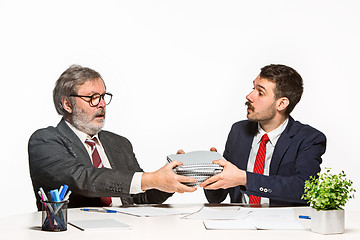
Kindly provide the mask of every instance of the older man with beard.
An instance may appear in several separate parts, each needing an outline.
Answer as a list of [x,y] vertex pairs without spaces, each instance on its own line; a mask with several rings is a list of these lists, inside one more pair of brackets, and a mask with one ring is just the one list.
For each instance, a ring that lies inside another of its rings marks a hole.
[[296,104],[300,101],[303,91],[303,82],[301,76],[293,69],[284,65],[272,64],[262,68],[260,73],[253,82],[254,88],[246,97],[247,113],[248,120],[240,121],[233,125],[227,139],[223,156],[226,160],[218,160],[214,162],[224,167],[223,172],[210,178],[202,183],[199,187],[204,187],[206,196],[210,203],[218,203],[224,201],[228,194],[232,203],[266,204],[279,205],[304,205],[307,201],[300,199],[304,192],[304,182],[311,176],[316,176],[319,171],[326,145],[326,138],[324,134],[309,126],[294,120],[290,115]]
[[53,98],[56,110],[63,118],[56,127],[50,127],[38,130],[30,137],[28,146],[30,173],[37,202],[37,208],[41,210],[40,199],[37,193],[40,187],[47,191],[58,188],[62,185],[68,185],[72,192],[69,201],[69,207],[132,205],[130,204],[162,203],[175,192],[190,192],[195,191],[196,187],[188,187],[180,182],[196,182],[196,179],[175,174],[172,169],[181,163],[175,161],[166,165],[155,172],[143,172],[136,159],[130,141],[125,138],[114,133],[102,130],[105,121],[106,109],[112,98],[112,94],[106,91],[105,83],[99,73],[89,68],[73,65],[66,70],[57,81],[53,93]]

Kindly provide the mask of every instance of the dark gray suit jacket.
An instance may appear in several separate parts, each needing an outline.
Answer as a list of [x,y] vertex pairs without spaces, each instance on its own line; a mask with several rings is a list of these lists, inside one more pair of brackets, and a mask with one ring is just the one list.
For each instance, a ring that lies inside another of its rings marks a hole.
[[53,189],[57,189],[62,185],[66,184],[72,192],[69,201],[69,207],[101,206],[100,197],[120,197],[124,205],[152,203],[163,203],[171,194],[153,189],[140,194],[130,195],[130,185],[134,173],[143,171],[140,167],[134,155],[131,143],[126,138],[107,131],[100,131],[98,135],[111,165],[112,169],[104,168],[99,169],[92,166],[92,163],[89,155],[83,144],[73,131],[67,125],[63,118],[56,127],[50,127],[38,130],[30,137],[28,147],[30,173],[37,202],[38,209],[41,210],[40,199],[37,193],[41,186],[46,192]]

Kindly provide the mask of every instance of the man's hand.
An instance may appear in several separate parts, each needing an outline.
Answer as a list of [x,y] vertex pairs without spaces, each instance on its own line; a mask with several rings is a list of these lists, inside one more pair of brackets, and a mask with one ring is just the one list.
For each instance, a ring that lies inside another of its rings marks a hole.
[[213,161],[214,164],[218,164],[224,167],[224,168],[222,172],[216,175],[211,177],[205,181],[200,184],[200,187],[202,187],[205,189],[213,190],[220,189],[225,189],[233,187],[240,185],[246,186],[246,173],[245,171],[238,168],[230,162],[227,161],[223,159],[221,159]]
[[[180,149],[179,149],[176,154],[185,154],[184,150]],[[217,152],[217,149],[215,147],[211,147],[210,150],[210,151]]]
[[181,149],[179,149],[176,154],[185,154],[185,152]]
[[141,183],[141,187],[143,191],[150,189],[156,189],[167,192],[171,193],[176,192],[180,193],[189,192],[193,192],[198,188],[194,187],[190,187],[183,184],[181,182],[195,183],[198,181],[194,178],[178,175],[173,172],[173,168],[177,166],[183,164],[175,160],[167,164],[158,170],[154,172],[147,173],[143,173]]

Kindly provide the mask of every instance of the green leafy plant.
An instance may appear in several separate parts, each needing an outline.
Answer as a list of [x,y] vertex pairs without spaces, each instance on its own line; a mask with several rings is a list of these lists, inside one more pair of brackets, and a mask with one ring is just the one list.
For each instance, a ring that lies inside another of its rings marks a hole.
[[305,181],[304,193],[301,199],[307,200],[311,207],[317,210],[336,210],[341,209],[346,203],[349,199],[354,198],[354,193],[356,190],[351,187],[353,183],[351,180],[346,179],[346,175],[344,171],[336,175],[330,173],[330,169],[326,169],[326,172],[322,174],[318,173],[318,178],[311,176],[309,180]]

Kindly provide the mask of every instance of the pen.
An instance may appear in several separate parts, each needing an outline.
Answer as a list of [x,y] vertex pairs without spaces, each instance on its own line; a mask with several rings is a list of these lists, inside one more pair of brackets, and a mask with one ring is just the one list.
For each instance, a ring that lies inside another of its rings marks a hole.
[[70,195],[72,192],[70,189],[67,194],[64,196],[63,201],[64,201],[68,200]]
[[45,209],[47,216],[47,217],[44,222],[43,224],[46,225],[47,221],[50,223],[50,226],[53,231],[54,228],[51,218],[49,211],[45,202],[44,196],[41,193],[41,191],[38,191],[38,193],[40,196],[42,198]]
[[54,202],[59,202],[61,201],[60,198],[58,189],[55,189],[50,191],[52,198]]
[[[48,199],[42,187],[40,187],[40,193],[38,193],[42,199],[44,201],[42,202],[48,201]],[[54,211],[51,205],[52,204],[47,203],[49,204],[46,204],[50,211],[51,212],[53,212]]]
[[311,219],[311,217],[310,216],[300,215],[299,214],[299,218],[302,219]]
[[112,213],[117,213],[117,212],[116,210],[100,209],[93,209],[83,208],[79,210],[90,212],[97,212]]
[[39,189],[44,198],[45,201],[48,201],[47,197],[45,193],[45,192],[41,186],[40,189]]
[[67,190],[68,190],[68,186],[66,185],[63,186],[62,185],[59,191],[59,195],[60,201],[63,201],[65,195]]
[[61,186],[58,191],[60,194],[62,192],[63,186]]
[[[62,211],[61,211],[63,204],[64,206],[64,202],[60,203],[61,201],[59,194],[59,190],[57,189],[51,190],[49,199],[53,202],[59,202],[51,204],[49,203],[44,203],[49,200],[41,186],[38,192],[38,193],[43,202],[44,206],[47,216],[43,223],[43,229],[46,229],[50,223],[50,225],[51,229],[60,228],[58,229],[62,230],[66,229],[66,220]],[[65,185],[60,188],[63,195],[64,201],[68,200],[69,196],[71,193],[70,189],[66,195],[65,194],[66,192],[68,188],[69,187]],[[55,226],[55,223],[57,223],[57,226]]]
[[[63,201],[64,201],[68,200],[70,195],[72,191],[70,189],[63,199]],[[61,209],[64,204],[65,203],[61,203],[55,210],[55,213],[53,214],[57,214],[60,209]]]

